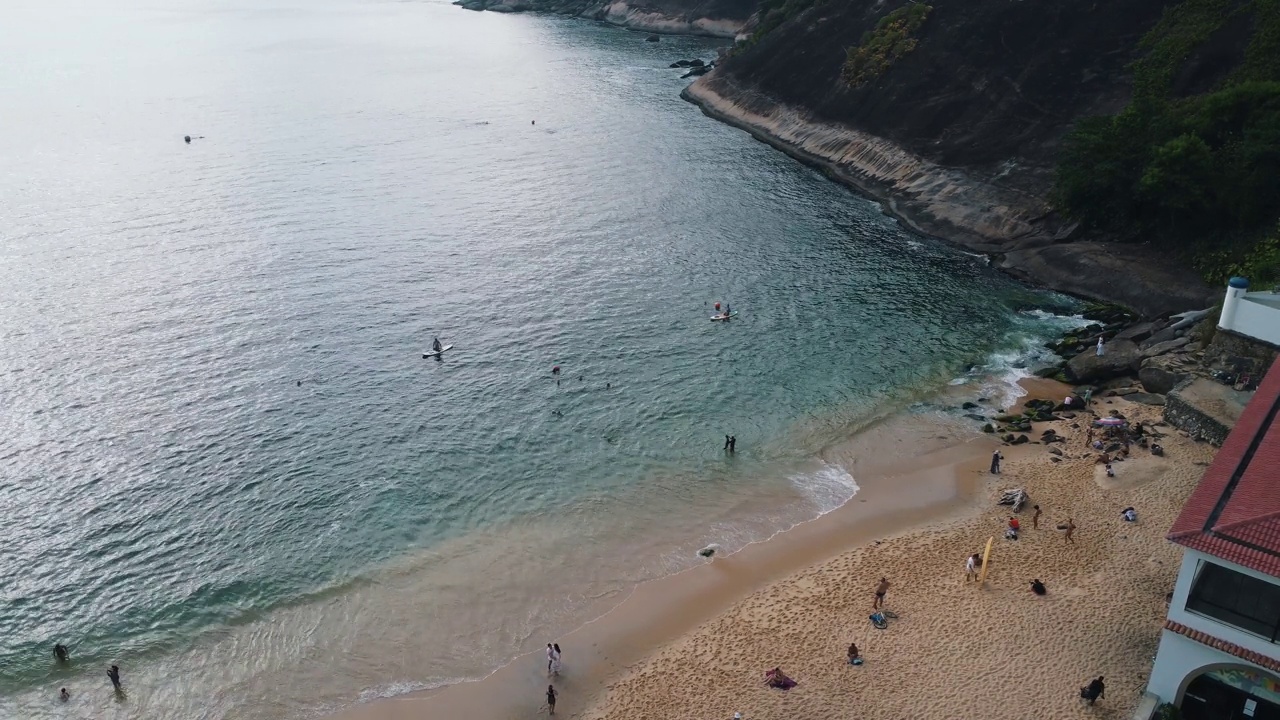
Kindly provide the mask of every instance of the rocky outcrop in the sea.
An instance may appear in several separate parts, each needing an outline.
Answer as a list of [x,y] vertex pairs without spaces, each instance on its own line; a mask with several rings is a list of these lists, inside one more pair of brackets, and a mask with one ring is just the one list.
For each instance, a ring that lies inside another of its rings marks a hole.
[[605,22],[627,28],[651,33],[686,34],[731,38],[738,36],[746,26],[756,7],[754,0],[637,0],[633,3],[620,0],[607,2],[600,0],[455,0],[454,4],[470,10],[500,12],[520,12],[533,11],[572,15]]

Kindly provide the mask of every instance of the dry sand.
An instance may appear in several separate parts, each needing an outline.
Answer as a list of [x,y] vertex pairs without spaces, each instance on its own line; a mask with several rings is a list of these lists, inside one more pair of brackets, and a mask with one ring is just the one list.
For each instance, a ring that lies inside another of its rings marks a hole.
[[[1046,446],[1033,444],[1007,449],[1003,475],[988,480],[984,498],[1008,487],[1023,486],[1044,512],[1038,529],[1031,529],[1031,507],[1022,513],[1023,535],[1015,542],[1001,537],[1010,511],[988,499],[977,513],[843,553],[756,591],[611,681],[593,708],[563,716],[596,719],[727,720],[740,711],[747,720],[1026,718],[1128,718],[1137,705],[1151,665],[1181,552],[1163,537],[1213,454],[1213,448],[1189,440],[1164,426],[1166,458],[1156,458],[1135,447],[1135,458],[1115,464],[1116,478],[1107,478],[1085,444],[1083,415],[1076,430],[1067,422],[1036,424],[1033,439],[1049,426],[1069,438],[1063,462],[1052,462]],[[892,581],[885,606],[901,616],[879,631],[869,623],[874,588],[881,575]],[[990,572],[984,587],[965,581],[964,562],[995,535]],[[1100,398],[1094,405],[1101,412],[1117,409],[1133,420],[1159,421],[1159,408]],[[1079,688],[1098,675],[1106,676],[1107,696],[1091,708],[1078,698]],[[800,684],[786,693],[763,686],[763,671],[778,665]],[[858,668],[845,663],[846,647],[856,641],[866,661]],[[1072,545],[1055,526],[1070,517],[1077,526]],[[1032,577],[1046,582],[1049,594],[1041,599],[1028,590]],[[1138,523],[1123,523],[1119,512],[1130,504],[1138,510]],[[1058,398],[1061,389],[1041,384],[1032,393]]]

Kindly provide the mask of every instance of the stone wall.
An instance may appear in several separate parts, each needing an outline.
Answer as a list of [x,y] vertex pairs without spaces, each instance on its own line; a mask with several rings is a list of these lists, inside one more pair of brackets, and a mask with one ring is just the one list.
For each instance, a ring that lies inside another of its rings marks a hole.
[[1207,367],[1224,369],[1236,374],[1246,373],[1251,375],[1255,383],[1260,380],[1280,353],[1280,349],[1269,343],[1218,327],[1212,339],[1203,352],[1203,362]]
[[1193,378],[1179,384],[1166,397],[1163,418],[1172,425],[1189,433],[1191,437],[1209,442],[1218,448],[1222,445],[1246,404],[1252,393],[1239,391],[1206,378]]

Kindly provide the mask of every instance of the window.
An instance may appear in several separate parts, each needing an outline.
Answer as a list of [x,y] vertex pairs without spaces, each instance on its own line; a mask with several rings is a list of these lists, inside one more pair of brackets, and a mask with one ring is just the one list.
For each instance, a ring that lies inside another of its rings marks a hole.
[[1192,587],[1186,606],[1186,610],[1210,617],[1248,632],[1262,636],[1275,643],[1280,635],[1280,586],[1235,571],[1213,563],[1203,562]]

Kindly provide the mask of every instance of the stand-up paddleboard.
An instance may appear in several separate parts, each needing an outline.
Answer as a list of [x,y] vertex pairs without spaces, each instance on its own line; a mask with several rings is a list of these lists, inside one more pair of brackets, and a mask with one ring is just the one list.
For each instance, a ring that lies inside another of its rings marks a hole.
[[454,347],[453,343],[442,347],[442,349],[438,351],[431,351],[423,353],[423,358],[435,357],[440,355]]
[[716,315],[710,316],[710,321],[724,321],[734,317],[738,316],[738,312],[734,311],[734,312],[727,314],[722,313]]
[[987,575],[990,565],[990,557],[994,536],[988,539],[982,558],[982,566],[977,583],[979,587],[981,587]]

